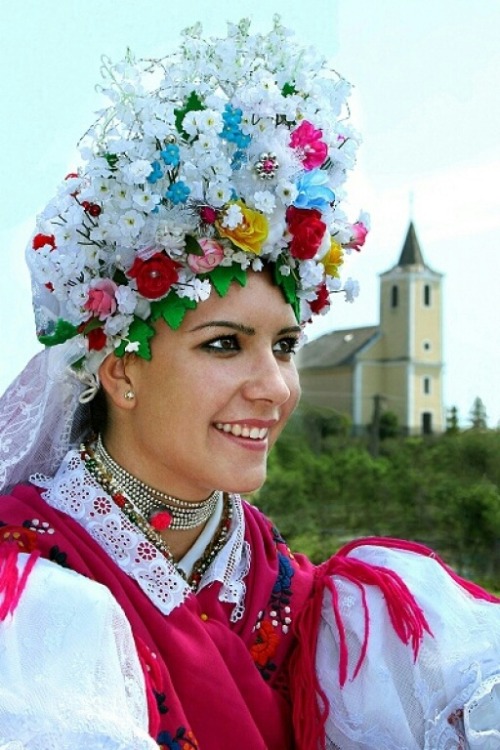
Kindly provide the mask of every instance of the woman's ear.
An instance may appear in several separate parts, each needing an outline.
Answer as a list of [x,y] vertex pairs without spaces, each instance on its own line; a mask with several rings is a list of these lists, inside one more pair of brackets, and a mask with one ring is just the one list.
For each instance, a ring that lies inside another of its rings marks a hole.
[[126,371],[126,357],[117,357],[113,352],[105,358],[100,367],[98,372],[100,382],[108,397],[118,408],[130,410],[134,407],[135,395],[133,385]]

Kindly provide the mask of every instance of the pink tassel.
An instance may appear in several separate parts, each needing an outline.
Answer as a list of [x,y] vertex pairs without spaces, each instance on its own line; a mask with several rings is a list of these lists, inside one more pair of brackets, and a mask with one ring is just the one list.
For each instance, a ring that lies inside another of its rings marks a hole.
[[8,615],[14,612],[18,604],[27,582],[29,576],[37,559],[40,555],[38,551],[34,551],[30,553],[21,575],[19,575],[18,560],[20,550],[16,543],[5,543],[0,546],[0,593],[3,597],[0,607],[0,621],[4,621]]
[[451,568],[431,549],[420,543],[390,538],[378,537],[365,537],[367,538],[357,539],[347,544],[338,551],[337,555],[345,556],[358,547],[366,545],[384,547],[392,549],[398,549],[411,552],[434,559],[448,574],[458,585],[472,595],[476,599],[487,601],[491,603],[500,603],[500,598],[488,592],[478,585],[461,577]]

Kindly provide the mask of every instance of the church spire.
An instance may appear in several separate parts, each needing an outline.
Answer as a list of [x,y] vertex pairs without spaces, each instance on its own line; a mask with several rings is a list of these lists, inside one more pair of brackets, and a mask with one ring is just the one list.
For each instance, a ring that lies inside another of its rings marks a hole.
[[419,266],[426,267],[412,220],[410,222],[408,230],[398,264],[399,267],[410,266]]

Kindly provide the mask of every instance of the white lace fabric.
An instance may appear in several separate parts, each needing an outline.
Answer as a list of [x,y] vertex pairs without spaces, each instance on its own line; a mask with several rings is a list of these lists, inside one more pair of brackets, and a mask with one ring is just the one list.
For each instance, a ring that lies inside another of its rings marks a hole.
[[23,370],[0,398],[0,492],[16,484],[28,481],[30,474],[37,473],[53,475],[69,448],[77,446],[88,426],[88,408],[78,402],[84,386],[76,379],[69,366],[74,360],[75,355],[70,341],[59,346],[45,349],[32,358]]
[[[43,497],[48,504],[70,516],[78,522],[124,572],[135,580],[154,605],[165,615],[183,603],[191,590],[174,565],[163,555],[155,547],[115,504],[112,499],[86,469],[78,451],[72,449],[66,455],[54,477],[50,478],[34,475],[31,480],[38,486],[44,488]],[[226,544],[204,574],[199,589],[215,581],[222,582],[220,600],[235,604],[231,616],[232,621],[239,619],[244,612],[245,584],[244,580],[249,571],[250,559],[248,545],[244,540],[245,525],[241,498],[232,495],[233,517]]]
[[[364,545],[349,553],[368,563],[389,568],[401,576],[423,610],[434,637],[426,635],[415,663],[410,647],[403,644],[394,632],[380,590],[373,586],[365,587],[370,616],[370,632],[367,656],[358,675],[340,688],[338,676],[339,640],[329,591],[324,597],[316,658],[318,677],[332,707],[327,724],[328,747],[346,750],[500,750],[500,691],[498,674],[500,663],[500,606],[476,599],[459,587],[435,560],[408,552]],[[346,629],[351,673],[359,657],[363,640],[363,608],[359,588],[335,575],[341,614]],[[474,694],[481,697],[481,711],[473,701]]]
[[[157,745],[148,734],[148,716],[144,677],[129,624],[122,610],[104,586],[40,558],[30,573],[29,583],[15,611],[0,626],[0,749],[5,750],[74,750],[79,747],[97,750],[156,750]],[[22,568],[27,556],[20,553],[18,565]]]

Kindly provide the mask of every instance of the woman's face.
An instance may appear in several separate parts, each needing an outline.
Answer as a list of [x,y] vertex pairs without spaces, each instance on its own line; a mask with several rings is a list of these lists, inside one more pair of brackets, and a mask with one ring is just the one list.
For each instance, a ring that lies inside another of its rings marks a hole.
[[108,446],[116,458],[131,472],[150,485],[189,500],[200,500],[216,489],[237,492],[247,492],[258,488],[265,480],[267,455],[297,403],[300,391],[293,354],[300,332],[291,307],[285,302],[280,290],[272,284],[266,273],[249,273],[246,287],[233,284],[225,298],[220,298],[214,290],[209,299],[187,313],[180,328],[174,332],[162,320],[152,341],[152,361],[133,358],[125,363],[126,374],[135,393],[133,407],[127,412],[125,429],[115,429],[106,435]]

